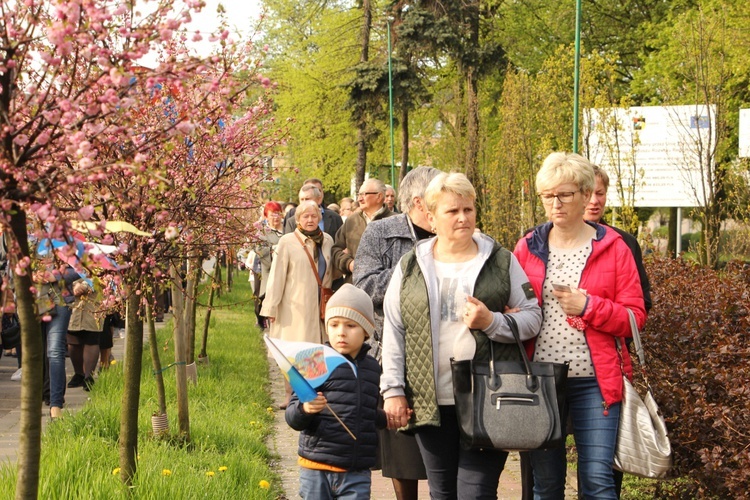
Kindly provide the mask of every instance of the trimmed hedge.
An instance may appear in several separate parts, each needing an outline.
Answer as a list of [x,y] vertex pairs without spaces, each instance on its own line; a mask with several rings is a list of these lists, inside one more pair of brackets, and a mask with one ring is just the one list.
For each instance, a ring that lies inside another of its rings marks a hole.
[[750,489],[750,269],[741,263],[730,263],[721,274],[688,261],[655,258],[647,260],[646,267],[652,286],[653,305],[643,335],[649,371],[649,380],[667,421],[674,450],[675,474],[683,478],[679,492],[659,492],[663,496],[686,498],[710,497],[727,498],[746,498]]

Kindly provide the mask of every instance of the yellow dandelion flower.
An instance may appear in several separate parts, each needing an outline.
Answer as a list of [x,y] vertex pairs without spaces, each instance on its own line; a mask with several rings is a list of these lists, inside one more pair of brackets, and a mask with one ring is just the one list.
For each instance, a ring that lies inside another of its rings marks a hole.
[[214,471],[207,471],[205,476],[212,477],[216,474],[215,473]]
[[250,425],[253,426],[257,425],[257,421],[250,421]]
[[218,468],[219,472],[224,472],[228,470],[228,467],[226,466],[221,466]]
[[115,359],[114,359],[110,361],[110,365],[115,365],[117,364],[117,360]]
[[272,413],[273,415],[274,411],[273,407],[267,407],[266,410],[268,413]]
[[261,480],[259,483],[259,487],[263,489],[268,489],[270,488],[270,484],[269,482],[265,480]]
[[162,471],[162,475],[165,476],[170,476],[172,475],[172,471],[168,469],[163,469]]
[[121,469],[122,468],[117,467],[112,470],[112,475],[118,475],[120,473]]

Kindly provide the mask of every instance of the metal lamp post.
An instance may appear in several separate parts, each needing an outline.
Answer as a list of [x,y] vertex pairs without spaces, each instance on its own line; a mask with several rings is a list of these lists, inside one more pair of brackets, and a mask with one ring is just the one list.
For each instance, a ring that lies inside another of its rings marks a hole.
[[393,90],[392,73],[391,22],[393,21],[393,17],[389,16],[386,18],[387,26],[387,40],[388,62],[389,113],[390,127],[390,144],[391,166],[391,186],[396,186],[395,179],[395,163],[394,140],[394,127],[393,104]]
[[578,153],[579,135],[579,99],[580,77],[580,39],[581,7],[581,0],[576,0],[575,42],[574,83],[574,92],[573,141],[572,150],[574,153]]

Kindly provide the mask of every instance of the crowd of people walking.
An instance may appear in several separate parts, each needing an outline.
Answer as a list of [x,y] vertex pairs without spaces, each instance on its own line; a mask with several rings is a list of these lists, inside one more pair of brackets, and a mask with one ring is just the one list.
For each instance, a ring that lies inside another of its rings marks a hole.
[[[359,188],[356,201],[348,197],[324,208],[322,182],[309,178],[299,192],[300,205],[286,219],[283,237],[269,246],[264,235],[266,265],[262,273],[261,316],[270,319],[270,337],[335,345],[325,309],[326,289],[354,286],[336,293],[339,314],[358,289],[365,292],[351,307],[360,312],[351,328],[366,326],[363,352],[380,363],[380,396],[375,404],[386,420],[377,428],[378,444],[370,460],[331,463],[320,449],[328,439],[341,440],[341,428],[311,429],[308,415],[325,413],[321,402],[344,397],[325,385],[316,402],[300,404],[289,386],[284,403],[289,424],[300,431],[301,476],[309,477],[309,467],[345,474],[375,467],[392,480],[395,499],[417,499],[418,481],[427,479],[431,499],[495,498],[508,451],[489,449],[467,449],[462,445],[451,376],[451,360],[487,361],[490,351],[499,360],[516,345],[506,317],[512,315],[531,359],[568,365],[566,412],[578,453],[579,495],[583,498],[619,498],[622,475],[612,468],[623,391],[622,375],[632,376],[628,351],[618,349],[619,341],[630,337],[630,311],[641,328],[652,303],[639,245],[633,236],[602,222],[609,179],[604,171],[577,154],[551,153],[537,173],[536,190],[549,221],[526,233],[510,251],[476,228],[476,192],[466,176],[421,166],[407,173],[397,191],[377,179],[367,179]],[[522,453],[524,498],[564,499],[567,464],[565,446]],[[335,475],[318,478],[314,495],[308,482],[299,492],[305,498],[343,498],[348,479]],[[352,498],[367,498],[361,484],[352,488]],[[323,459],[310,466],[309,456]],[[373,423],[382,416],[370,413]]]
[[[52,249],[52,242],[37,242],[37,252],[32,278],[36,292],[36,307],[43,345],[43,377],[42,400],[49,409],[49,418],[56,419],[62,416],[67,389],[80,388],[88,392],[94,384],[97,372],[110,366],[112,358],[113,336],[124,326],[119,310],[108,310],[102,306],[102,292],[100,283],[108,283],[107,277],[94,281],[88,278],[85,272],[76,269],[59,258]],[[21,381],[23,376],[21,334],[9,335],[10,331],[20,331],[20,323],[15,311],[14,294],[12,288],[12,276],[5,259],[4,241],[0,245],[0,272],[5,283],[3,289],[3,343],[0,354],[17,357],[19,369],[11,376],[11,380]],[[70,358],[73,373],[69,381],[66,374],[66,358]]]

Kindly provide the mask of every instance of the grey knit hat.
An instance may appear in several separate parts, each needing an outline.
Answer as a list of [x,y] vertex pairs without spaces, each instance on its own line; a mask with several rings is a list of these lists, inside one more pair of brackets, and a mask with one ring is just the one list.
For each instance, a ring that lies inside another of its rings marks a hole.
[[325,321],[326,327],[330,318],[337,317],[343,317],[356,321],[365,331],[368,338],[374,334],[375,326],[374,322],[373,305],[370,297],[366,292],[350,284],[346,283],[337,291],[333,295],[329,300],[326,306]]

